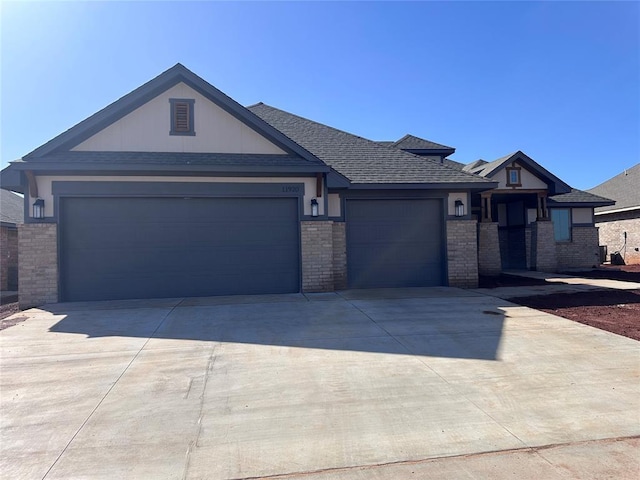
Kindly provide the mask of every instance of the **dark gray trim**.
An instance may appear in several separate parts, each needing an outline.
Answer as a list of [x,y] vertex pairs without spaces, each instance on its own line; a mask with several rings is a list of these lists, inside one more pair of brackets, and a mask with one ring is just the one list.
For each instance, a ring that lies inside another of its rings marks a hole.
[[349,180],[346,177],[332,169],[331,169],[327,175],[327,184],[328,188],[348,188],[351,184]]
[[26,162],[15,166],[19,170],[32,170],[39,175],[52,173],[61,174],[77,174],[83,172],[90,172],[95,175],[105,171],[112,175],[116,172],[122,172],[122,175],[131,174],[153,174],[161,172],[198,176],[205,173],[209,174],[218,172],[225,173],[287,173],[291,174],[300,173],[320,173],[327,172],[330,168],[323,165],[293,166],[245,166],[223,165],[176,165],[154,164],[117,164],[113,165],[100,163],[93,164],[65,163]]
[[15,168],[13,163],[12,163],[0,171],[0,184],[1,188],[6,190],[19,192],[24,194],[26,187],[26,179],[24,178],[24,174],[19,169]]
[[217,196],[272,197],[303,197],[305,192],[304,183],[223,183],[201,182],[131,182],[71,181],[52,181],[52,192],[54,196],[112,196],[145,197],[150,196],[161,197],[184,196],[200,196],[204,197]]
[[17,230],[17,224],[8,222],[0,221],[0,227],[7,228],[10,230]]
[[572,223],[572,228],[575,227],[593,227],[596,225],[593,223],[574,223],[573,225]]
[[25,159],[42,156],[57,150],[68,150],[90,137],[167,90],[178,83],[183,82],[239,120],[260,133],[275,144],[286,151],[297,154],[312,163],[324,165],[322,161],[241,105],[183,66],[178,63],[170,69],[91,116],[77,124],[62,134],[58,136],[26,155]]
[[[170,135],[185,136],[196,136],[194,121],[194,109],[195,99],[169,98],[170,106]],[[188,104],[189,108],[188,115],[189,113],[189,127],[190,127],[188,131],[183,131],[175,130],[175,103],[184,103]]]
[[547,202],[547,209],[560,208],[595,208],[603,205],[603,202],[582,202],[584,203],[576,202],[553,202],[550,198]]
[[498,182],[483,183],[481,184],[471,182],[469,183],[462,182],[460,183],[418,183],[396,184],[351,184],[349,187],[350,190],[444,190],[448,191],[465,190],[471,190],[478,192],[490,190],[498,186]]

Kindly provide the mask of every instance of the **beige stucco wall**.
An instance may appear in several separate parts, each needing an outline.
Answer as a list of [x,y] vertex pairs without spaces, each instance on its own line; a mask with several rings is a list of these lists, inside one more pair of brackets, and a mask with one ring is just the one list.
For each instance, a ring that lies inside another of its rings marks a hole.
[[[521,179],[522,187],[515,187],[516,190],[521,189],[547,189],[547,184],[527,170],[521,165],[516,162],[516,166],[521,168]],[[507,189],[511,190],[515,188],[507,185],[507,174],[506,167],[511,167],[511,164],[508,164],[500,171],[495,174],[491,179],[499,182],[498,189]]]
[[[136,151],[159,152],[196,152],[281,154],[285,152],[265,138],[185,84],[179,83],[132,112],[78,145],[72,150],[85,151]],[[194,99],[194,122],[195,136],[170,135],[170,98],[185,98]]]
[[[54,204],[52,192],[52,181],[97,181],[120,182],[181,182],[238,183],[304,183],[304,215],[311,215],[310,201],[316,195],[316,177],[310,177],[194,177],[141,176],[37,176],[37,182],[39,195],[45,202],[45,217],[54,217]],[[319,199],[319,214],[324,215],[324,202]]]
[[572,208],[572,224],[592,224],[594,219],[593,218],[593,208]]
[[328,194],[328,215],[331,217],[338,217],[341,215],[341,211],[340,194]]

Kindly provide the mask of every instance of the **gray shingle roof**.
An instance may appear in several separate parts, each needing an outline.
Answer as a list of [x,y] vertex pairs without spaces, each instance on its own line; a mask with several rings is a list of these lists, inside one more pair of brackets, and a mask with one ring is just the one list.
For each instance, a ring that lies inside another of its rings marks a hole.
[[614,210],[635,208],[634,207],[640,208],[640,162],[634,166],[593,188],[588,190],[588,192],[615,200],[616,204],[611,206],[600,207],[595,211],[599,213]]
[[488,184],[488,180],[461,171],[428,159],[405,152],[397,148],[385,146],[373,141],[309,120],[264,104],[260,103],[248,109],[355,184],[449,184],[459,183],[472,184],[482,187]]
[[23,223],[24,215],[24,198],[6,190],[0,190],[0,220],[2,223],[17,224]]
[[423,139],[410,134],[408,134],[403,137],[397,141],[393,143],[393,147],[394,146],[401,149],[412,150],[455,150],[455,148],[436,143],[429,140]]
[[[498,159],[491,162],[479,161],[473,163],[477,163],[477,165],[473,167],[470,167],[468,171],[479,175],[484,177],[487,176],[502,165],[505,162],[518,153],[519,152],[513,152]],[[478,163],[483,162],[485,163]]]
[[561,205],[574,204],[587,204],[590,206],[604,205],[612,203],[614,202],[610,199],[595,195],[594,194],[576,189],[571,189],[571,192],[555,195],[548,198],[548,205],[551,206],[555,204]]

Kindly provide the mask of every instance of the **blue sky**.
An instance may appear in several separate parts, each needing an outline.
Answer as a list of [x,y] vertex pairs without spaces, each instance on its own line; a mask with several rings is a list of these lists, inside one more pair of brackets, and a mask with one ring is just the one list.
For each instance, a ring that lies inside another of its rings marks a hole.
[[1,167],[20,157],[179,62],[245,106],[262,102],[374,140],[395,140],[409,133],[457,148],[452,158],[465,163],[481,158],[491,160],[520,149],[576,188],[587,189],[640,162],[640,4],[636,2],[293,2],[229,3],[221,2],[1,2]]

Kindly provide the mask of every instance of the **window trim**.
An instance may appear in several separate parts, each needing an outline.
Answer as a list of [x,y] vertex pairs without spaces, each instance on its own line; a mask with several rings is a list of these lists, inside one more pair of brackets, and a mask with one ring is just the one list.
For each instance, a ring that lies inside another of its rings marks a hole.
[[[195,99],[171,98],[169,99],[170,105],[170,135],[189,136],[195,136],[196,134],[194,126],[194,109]],[[176,104],[183,104],[187,105],[188,111],[187,113],[188,117],[188,125],[190,127],[186,130],[178,129],[176,127]]]
[[[506,171],[507,179],[506,185],[512,187],[521,187],[522,185],[522,179],[521,172],[522,168],[513,166],[511,167],[506,167]],[[514,183],[511,181],[511,173],[514,172],[517,174],[517,181],[518,182]]]
[[[553,224],[554,236],[554,241],[557,243],[572,243],[572,231],[573,227],[572,216],[572,208],[551,208],[550,211],[550,218]],[[558,212],[560,211],[564,211],[568,212],[568,239],[562,239],[558,240],[556,234],[556,225],[553,221],[554,212]]]

